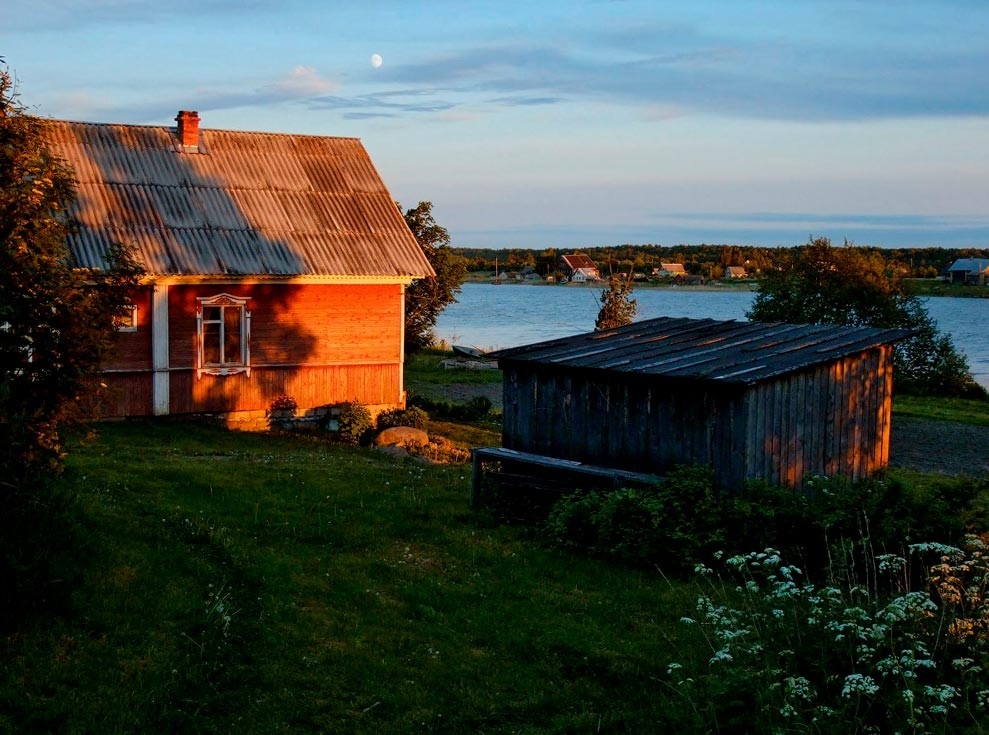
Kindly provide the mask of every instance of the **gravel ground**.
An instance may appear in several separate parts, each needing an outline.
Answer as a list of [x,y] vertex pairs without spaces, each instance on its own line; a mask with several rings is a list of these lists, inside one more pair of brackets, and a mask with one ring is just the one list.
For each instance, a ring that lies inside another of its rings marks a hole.
[[945,421],[934,421],[915,418],[893,416],[890,449],[890,465],[925,472],[932,472],[952,475],[963,473],[977,475],[989,471],[989,427],[971,425]]
[[[890,453],[891,466],[919,471],[953,475],[963,473],[977,475],[989,471],[989,427],[977,426],[945,421],[936,421],[907,417],[894,416],[893,420]],[[484,395],[490,399],[495,409],[500,409],[502,405],[502,386],[498,384],[477,385],[463,384],[453,384],[442,386],[430,386],[436,390],[425,390],[424,394],[436,392],[431,398],[460,402],[464,402],[478,395]]]

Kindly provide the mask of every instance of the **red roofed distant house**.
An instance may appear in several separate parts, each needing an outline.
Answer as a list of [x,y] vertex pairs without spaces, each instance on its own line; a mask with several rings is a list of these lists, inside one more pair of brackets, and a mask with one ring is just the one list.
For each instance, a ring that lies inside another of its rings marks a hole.
[[257,421],[278,396],[292,396],[301,411],[356,400],[374,409],[404,405],[403,372],[404,292],[411,281],[434,273],[358,138],[200,130],[198,113],[182,111],[176,128],[51,121],[53,149],[74,169],[78,196],[72,214],[80,225],[68,244],[77,267],[101,269],[109,241],[130,245],[147,272],[142,287],[133,294],[131,316],[119,325],[114,350],[101,379],[110,388],[102,413],[112,417],[199,413],[222,413],[234,420]]
[[673,278],[679,276],[683,277],[687,275],[686,271],[682,263],[671,263],[661,262],[659,269],[654,269],[654,275],[661,277],[666,277]]
[[600,280],[601,277],[599,269],[590,257],[584,254],[578,253],[560,256],[560,271],[572,282],[582,282]]
[[747,275],[746,269],[741,266],[729,266],[725,268],[725,278],[745,278]]

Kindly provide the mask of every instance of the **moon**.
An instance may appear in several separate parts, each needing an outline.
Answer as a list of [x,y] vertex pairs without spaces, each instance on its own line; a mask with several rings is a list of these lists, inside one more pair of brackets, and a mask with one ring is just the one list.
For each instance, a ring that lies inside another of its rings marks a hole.
[[383,59],[381,55],[377,53],[373,53],[370,58],[370,63],[372,67],[377,68],[381,67],[383,63]]

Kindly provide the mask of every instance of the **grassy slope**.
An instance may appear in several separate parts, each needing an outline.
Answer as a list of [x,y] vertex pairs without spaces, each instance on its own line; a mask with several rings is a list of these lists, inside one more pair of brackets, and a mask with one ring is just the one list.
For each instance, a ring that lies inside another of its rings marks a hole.
[[124,423],[101,426],[99,441],[71,455],[69,481],[81,497],[89,545],[84,583],[75,591],[68,614],[38,620],[0,645],[0,731],[121,732],[575,732],[629,728],[641,732],[667,708],[652,677],[674,654],[666,637],[691,604],[660,578],[546,550],[511,528],[492,525],[466,512],[467,477],[463,466],[427,467],[365,450],[352,450],[302,438],[243,435],[193,425]]
[[[36,618],[0,641],[0,732],[367,732],[652,732],[677,703],[658,681],[667,661],[692,655],[677,619],[691,610],[696,588],[543,548],[521,530],[496,526],[466,511],[468,468],[424,466],[304,438],[238,434],[186,424],[123,423],[102,425],[98,441],[72,454],[67,484],[79,494],[87,547],[82,554],[84,577],[64,614]],[[986,404],[897,398],[895,413],[976,422],[984,420]],[[490,382],[500,375],[435,370],[436,356],[425,356],[409,382]],[[432,428],[471,444],[498,443],[493,429],[436,423]]]

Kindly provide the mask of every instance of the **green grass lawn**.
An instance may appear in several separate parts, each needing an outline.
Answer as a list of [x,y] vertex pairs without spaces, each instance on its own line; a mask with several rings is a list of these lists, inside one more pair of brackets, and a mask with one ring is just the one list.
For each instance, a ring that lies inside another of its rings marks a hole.
[[85,547],[78,555],[83,575],[63,611],[35,618],[1,639],[0,732],[121,733],[182,732],[301,733],[508,732],[651,732],[670,704],[655,677],[677,652],[677,619],[690,610],[694,593],[653,573],[632,571],[544,548],[522,529],[500,526],[467,511],[469,469],[464,466],[429,466],[303,437],[234,433],[193,424],[128,422],[100,425],[98,440],[71,453],[66,484],[78,494]]
[[[660,732],[676,712],[681,723],[690,719],[692,706],[665,683],[668,662],[707,661],[712,649],[678,621],[693,611],[701,582],[671,582],[656,570],[632,570],[546,547],[531,529],[503,525],[467,510],[469,466],[425,465],[366,449],[352,449],[307,436],[247,434],[180,422],[124,422],[99,425],[97,439],[70,452],[64,487],[78,498],[77,580],[73,580],[62,604],[0,634],[0,732],[109,733],[507,733]],[[978,421],[987,404],[896,398],[896,414]],[[430,430],[469,445],[498,444],[495,427],[431,421]],[[446,380],[425,357],[419,380]]]
[[897,415],[931,420],[950,421],[983,426],[989,426],[989,402],[977,400],[955,398],[896,396],[893,402],[893,419],[894,425]]

